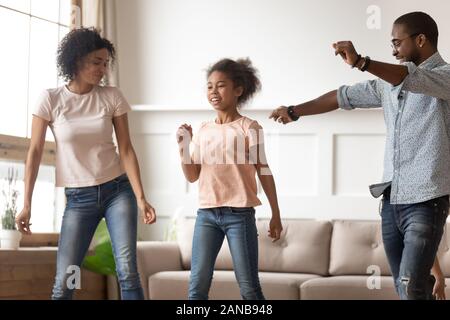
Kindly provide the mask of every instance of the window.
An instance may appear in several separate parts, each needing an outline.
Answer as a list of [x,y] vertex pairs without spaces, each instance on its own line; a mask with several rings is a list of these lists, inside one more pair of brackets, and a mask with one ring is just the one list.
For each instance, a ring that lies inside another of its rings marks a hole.
[[[23,137],[29,137],[31,128],[31,112],[42,89],[56,87],[62,84],[62,80],[57,78],[56,53],[59,40],[69,31],[71,0],[0,0],[0,43],[2,43],[2,50],[0,50],[0,86],[2,90],[0,97],[0,109],[2,116],[0,120],[0,134]],[[46,140],[53,140],[53,136],[48,129]]]
[[[62,188],[55,188],[55,166],[56,146],[54,142],[45,142],[44,151],[38,176],[36,180],[32,202],[32,231],[39,233],[50,233],[57,232],[60,228],[62,216],[64,208],[64,194]],[[15,189],[19,191],[19,195],[17,201],[18,214],[22,208],[23,203],[24,189],[24,170],[25,166],[22,159],[25,159],[30,139],[3,135],[0,135],[0,152],[1,156],[0,163],[0,191],[8,191],[8,185],[7,178],[9,169],[17,170],[18,175]],[[0,213],[3,213],[6,203],[6,197],[0,196]]]
[[[23,200],[23,192],[24,164],[31,131],[32,110],[40,93],[47,88],[52,88],[62,85],[63,81],[58,78],[56,64],[56,54],[58,43],[69,30],[71,15],[71,0],[0,0],[0,42],[2,46],[0,53],[0,87],[2,91],[0,95],[0,176],[0,190],[3,190],[8,168],[17,168],[19,175],[19,181],[16,187],[19,191],[18,207],[19,213],[22,208]],[[46,233],[59,231],[64,204],[64,197],[63,190],[55,187],[54,149],[53,137],[51,130],[47,130],[46,145],[44,160],[40,167],[39,173],[34,190],[32,206],[32,232]],[[0,214],[4,208],[4,199],[0,199]]]

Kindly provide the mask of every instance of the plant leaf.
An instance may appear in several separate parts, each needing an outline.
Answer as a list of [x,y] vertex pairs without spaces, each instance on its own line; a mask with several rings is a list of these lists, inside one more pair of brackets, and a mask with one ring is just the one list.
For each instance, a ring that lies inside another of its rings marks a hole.
[[111,241],[107,227],[106,223],[103,219],[99,224],[94,235],[95,248],[94,249],[94,255],[86,256],[83,262],[83,267],[89,270],[100,274],[107,275],[116,275],[116,267],[114,258],[113,253]]

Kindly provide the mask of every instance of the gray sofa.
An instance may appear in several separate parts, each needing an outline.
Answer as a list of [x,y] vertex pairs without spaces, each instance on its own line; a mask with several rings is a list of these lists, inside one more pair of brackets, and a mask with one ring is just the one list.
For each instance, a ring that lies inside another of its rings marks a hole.
[[[259,258],[260,282],[266,299],[398,299],[394,287],[382,243],[380,221],[337,220],[333,221],[299,220],[283,220],[284,229],[281,239],[273,244],[267,236],[268,220],[258,220],[257,225],[259,232]],[[185,218],[177,222],[177,242],[138,242],[138,265],[146,299],[187,299],[194,219]],[[239,289],[234,275],[231,255],[225,242],[217,258],[213,280],[210,292],[210,299],[240,299]],[[450,236],[446,229],[439,251],[441,266],[446,277],[446,283],[450,287]],[[446,295],[450,298],[450,288],[446,288]]]

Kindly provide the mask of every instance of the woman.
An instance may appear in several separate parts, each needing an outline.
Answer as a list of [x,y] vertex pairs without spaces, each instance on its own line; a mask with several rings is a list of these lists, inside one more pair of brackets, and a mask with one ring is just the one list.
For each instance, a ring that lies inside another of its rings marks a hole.
[[[69,82],[65,85],[55,89],[48,89],[43,92],[33,112],[31,141],[25,168],[25,184],[24,207],[16,219],[19,230],[25,234],[31,234],[30,226],[32,194],[42,155],[47,126],[52,130],[57,145],[56,166],[56,187],[65,187],[67,202],[62,222],[57,258],[57,269],[52,299],[71,299],[74,290],[67,287],[68,268],[81,265],[100,219],[105,218],[111,238],[122,299],[144,299],[136,262],[137,207],[143,212],[144,223],[149,224],[156,222],[155,211],[146,200],[142,187],[138,162],[129,135],[127,113],[131,108],[117,88],[99,85],[107,70],[110,60],[114,61],[115,51],[113,44],[100,36],[97,30],[90,28],[83,28],[70,31],[59,44],[57,62],[60,75]],[[119,154],[117,154],[112,135],[113,129],[116,135]]]

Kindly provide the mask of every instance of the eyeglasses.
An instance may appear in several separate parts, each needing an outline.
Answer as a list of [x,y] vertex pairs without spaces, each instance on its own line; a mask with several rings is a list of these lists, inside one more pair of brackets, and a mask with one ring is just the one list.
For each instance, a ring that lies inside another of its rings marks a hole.
[[392,49],[397,50],[400,46],[402,42],[403,41],[409,38],[411,38],[419,35],[422,33],[414,33],[402,39],[394,39],[391,41],[391,45]]

